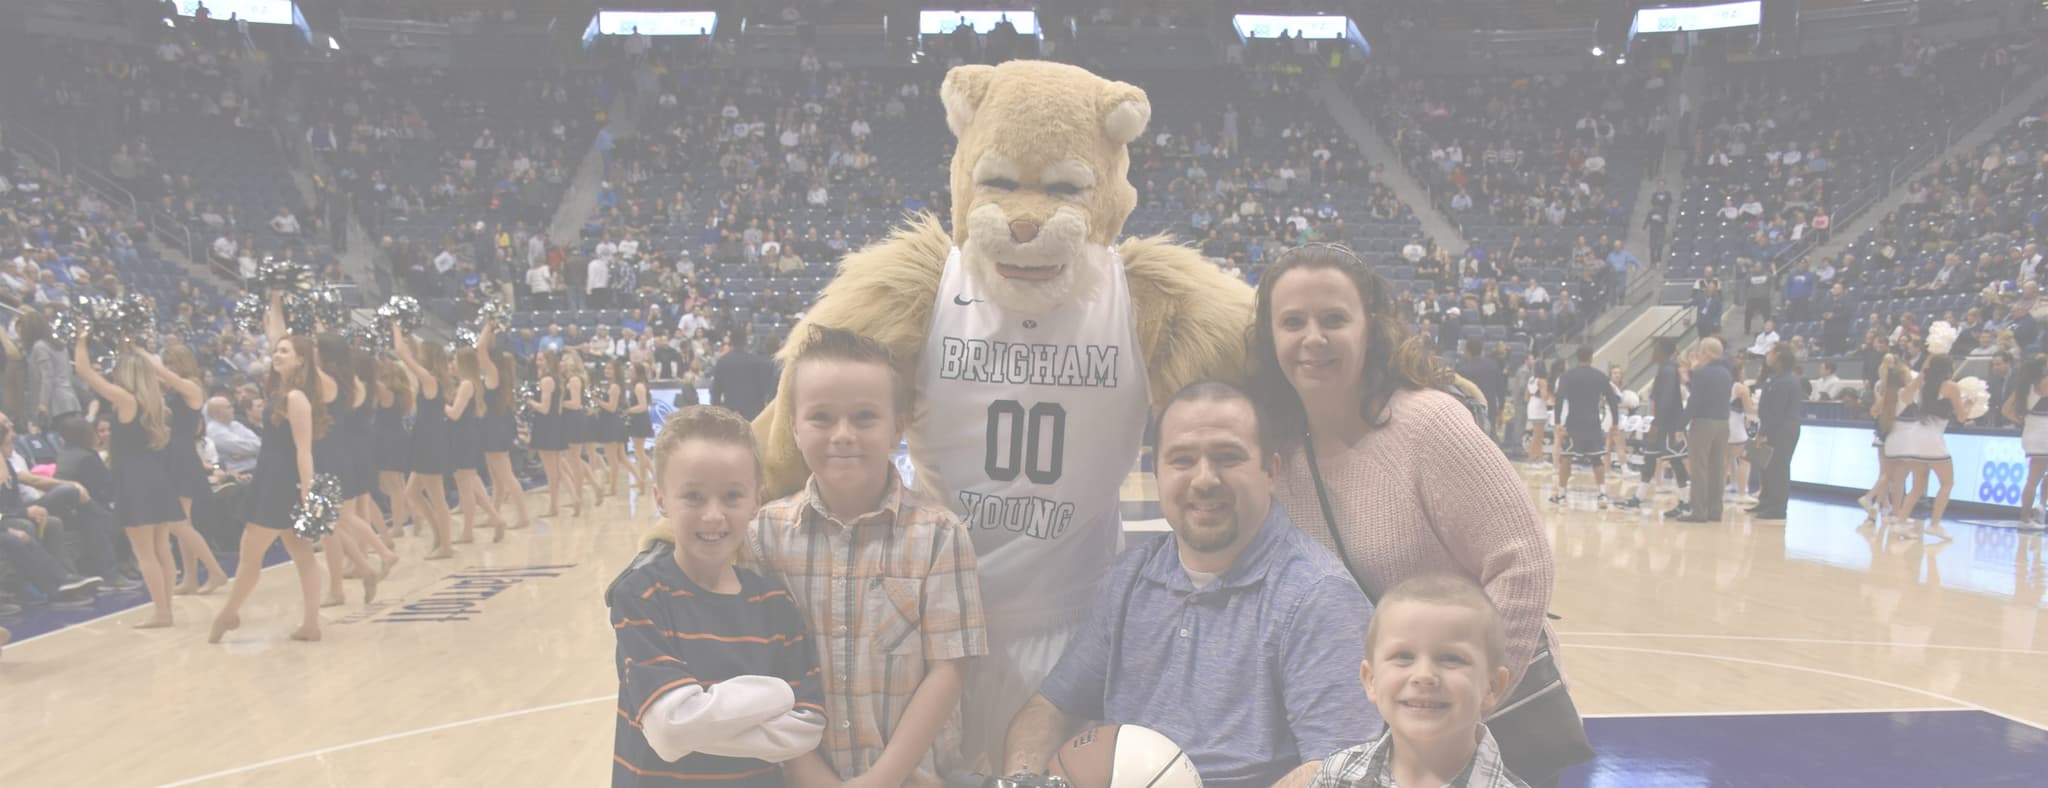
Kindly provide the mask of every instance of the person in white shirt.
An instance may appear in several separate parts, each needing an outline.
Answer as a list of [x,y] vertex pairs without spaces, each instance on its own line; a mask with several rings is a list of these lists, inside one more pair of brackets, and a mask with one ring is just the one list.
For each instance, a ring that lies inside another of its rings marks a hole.
[[1812,390],[1812,397],[1814,401],[1832,401],[1848,386],[1837,374],[1837,365],[1831,361],[1823,361],[1822,366],[1822,376],[1813,383]]
[[1770,351],[1780,340],[1780,335],[1775,330],[1775,325],[1772,319],[1767,318],[1762,332],[1758,334],[1749,352],[1758,357],[1766,356]]
[[857,139],[864,139],[870,135],[871,129],[870,124],[863,118],[857,118],[852,122],[850,131],[853,137]]
[[586,290],[589,306],[596,309],[608,308],[610,295],[610,261],[607,257],[601,255],[591,258],[587,265],[587,280]]
[[270,220],[269,224],[274,233],[281,235],[294,236],[300,234],[300,226],[295,216],[290,213],[286,208],[280,207],[276,215]]
[[234,240],[224,233],[214,241],[211,248],[213,256],[221,262],[230,262],[236,260],[238,247]]
[[232,403],[224,396],[209,398],[205,406],[207,421],[204,434],[218,455],[218,466],[239,477],[246,477],[253,473],[261,445],[261,437],[247,426],[235,420]]
[[547,267],[545,260],[533,261],[525,276],[525,281],[534,300],[536,308],[545,309],[554,308],[553,298],[554,284],[552,271]]
[[1524,304],[1531,307],[1550,303],[1550,295],[1545,287],[1539,282],[1532,281],[1524,292],[1523,297]]

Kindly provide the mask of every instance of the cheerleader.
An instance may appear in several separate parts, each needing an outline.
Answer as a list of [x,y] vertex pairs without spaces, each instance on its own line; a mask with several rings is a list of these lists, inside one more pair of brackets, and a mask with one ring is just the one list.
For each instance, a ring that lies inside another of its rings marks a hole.
[[1896,424],[1901,411],[1908,403],[1903,401],[1902,391],[1906,384],[1906,370],[1896,354],[1889,353],[1884,356],[1880,366],[1875,400],[1871,414],[1876,423],[1872,445],[1878,456],[1879,473],[1870,490],[1858,500],[1867,513],[1866,523],[1875,522],[1884,511],[1896,511],[1902,494],[1897,488],[1897,463],[1893,462],[1886,450],[1886,440]]
[[[537,398],[525,400],[532,411],[529,445],[540,456],[548,489],[549,505],[547,517],[559,517],[559,496],[565,485],[573,484],[564,477],[563,453],[567,446],[560,422],[559,351],[543,350],[537,354],[535,364]],[[572,507],[579,515],[581,510],[580,491],[571,488]]]
[[[331,332],[316,336],[317,369],[324,395],[332,394],[325,404],[332,427],[314,444],[315,473],[333,476],[340,484],[340,509],[329,547],[325,552],[328,559],[328,589],[321,607],[344,605],[343,582],[348,575],[341,562],[345,557],[361,578],[365,604],[374,601],[376,588],[395,562],[395,552],[380,540],[354,501],[369,492],[370,482],[360,476],[361,464],[357,455],[368,450],[359,437],[368,434],[371,425],[362,419],[362,406],[370,396],[359,384],[352,359],[353,352],[347,340]],[[379,553],[380,565],[373,569],[367,558],[371,552]]]
[[412,515],[411,496],[407,494],[407,476],[411,470],[410,457],[411,432],[406,422],[416,408],[414,380],[401,362],[379,359],[377,381],[378,402],[375,423],[375,465],[380,486],[391,506],[390,531],[400,532]]
[[648,384],[648,362],[638,361],[628,365],[629,374],[624,414],[625,422],[625,441],[635,460],[632,466],[636,474],[636,488],[642,495],[652,495],[654,490],[653,467],[647,456],[653,434],[651,419],[651,403]]
[[[165,450],[166,461],[171,465],[171,474],[179,483],[181,504],[185,518],[171,525],[171,535],[183,560],[183,581],[174,589],[177,595],[207,594],[227,583],[227,574],[203,537],[191,523],[192,502],[212,492],[206,468],[196,446],[204,431],[200,414],[205,398],[200,369],[191,351],[185,345],[171,345],[161,356],[145,355],[166,392],[171,439]],[[203,585],[197,580],[202,567],[207,571],[207,580]]]
[[261,442],[256,469],[240,507],[244,525],[238,554],[250,563],[246,570],[237,572],[227,601],[213,622],[208,643],[218,643],[227,632],[239,627],[239,611],[262,577],[260,562],[273,542],[281,538],[299,576],[302,598],[302,624],[290,637],[302,641],[318,641],[321,637],[318,613],[321,590],[320,570],[310,544],[292,531],[292,512],[310,490],[314,474],[313,445],[332,425],[326,410],[312,405],[319,396],[316,348],[312,338],[286,334],[281,313],[282,291],[272,291],[266,323],[272,347]]
[[485,461],[490,474],[492,501],[501,514],[505,508],[504,501],[509,499],[518,516],[510,527],[515,530],[529,527],[531,523],[525,492],[513,468],[509,454],[517,443],[517,426],[513,411],[517,406],[517,382],[515,360],[510,351],[489,352],[489,339],[482,339],[478,351],[480,358],[491,358],[492,362],[485,370],[484,387],[490,406],[483,423],[483,446]]
[[2017,527],[2028,530],[2042,530],[2044,521],[2034,507],[2044,476],[2048,476],[2048,354],[2036,354],[2028,359],[2020,374],[2009,383],[2011,395],[2002,406],[2002,412],[2009,421],[2022,423],[2021,444],[2028,459],[2028,472],[2022,491],[2021,514]]
[[[1608,437],[1608,461],[1613,469],[1619,471],[1624,469],[1627,456],[1628,438],[1621,424],[1610,414],[1603,413],[1603,425]],[[1625,385],[1622,366],[1616,364],[1610,366],[1608,374],[1609,385],[1619,402],[1625,390]]]
[[1538,361],[1535,375],[1531,375],[1526,386],[1526,426],[1528,433],[1528,444],[1525,455],[1527,464],[1534,467],[1547,468],[1554,467],[1554,463],[1545,463],[1543,451],[1545,428],[1551,417],[1548,370]]
[[1952,492],[1954,472],[1952,459],[1945,442],[1945,430],[1957,414],[1966,410],[1961,401],[1960,386],[1953,380],[1954,362],[1948,354],[1928,353],[1918,375],[1908,380],[1906,390],[1915,393],[1914,400],[1902,409],[1886,441],[1885,452],[1899,467],[1900,480],[1912,479],[1912,491],[1899,510],[1909,518],[1920,500],[1927,494],[1930,472],[1941,485],[1940,494],[1935,497],[1926,528],[1938,536],[1944,535],[1940,523]]
[[384,566],[381,574],[388,576],[391,568],[400,561],[382,511],[372,491],[381,487],[379,472],[379,411],[383,404],[382,391],[379,382],[381,363],[374,352],[357,349],[351,353],[353,371],[361,397],[352,423],[360,428],[351,434],[357,445],[351,453],[356,482],[352,496],[345,505],[353,509],[356,516],[366,523],[375,540],[383,546]]
[[1756,410],[1755,399],[1745,377],[1747,364],[1738,357],[1732,360],[1733,382],[1728,418],[1729,438],[1726,466],[1730,481],[1728,492],[1732,493],[1734,501],[1740,503],[1755,503],[1755,498],[1749,490],[1750,465],[1744,455],[1749,436],[1748,423],[1754,419]]
[[[477,348],[467,348],[454,353],[455,383],[454,393],[448,399],[445,412],[451,424],[454,459],[453,472],[462,511],[462,531],[455,544],[474,543],[473,523],[476,513],[486,514],[487,524],[494,529],[493,543],[503,542],[506,525],[480,479],[484,467],[483,420],[488,408],[483,381],[483,369],[490,363]],[[487,336],[493,329],[487,323],[483,330]]]
[[573,351],[565,351],[561,358],[561,368],[564,391],[562,401],[562,414],[559,424],[568,447],[564,457],[570,483],[578,491],[580,512],[580,490],[587,485],[593,493],[592,507],[602,506],[605,492],[595,481],[595,472],[586,459],[586,453],[593,441],[594,420],[585,401],[587,371],[579,355]]
[[121,339],[111,382],[99,372],[91,358],[87,331],[79,330],[72,360],[78,376],[113,410],[109,444],[116,511],[140,568],[154,611],[151,617],[132,625],[138,629],[164,628],[173,624],[172,594],[177,567],[170,545],[172,526],[185,515],[177,502],[181,489],[165,456],[172,437],[165,394],[143,350]]
[[[454,557],[451,538],[452,520],[445,494],[445,477],[454,470],[452,425],[448,421],[443,396],[454,388],[450,377],[451,365],[446,348],[437,343],[415,342],[395,323],[393,327],[394,351],[418,383],[413,433],[408,456],[411,471],[405,492],[409,505],[420,506],[415,515],[423,512],[435,535],[435,545],[425,558],[429,560],[444,560]],[[413,345],[418,344],[417,356]]]
[[608,471],[606,485],[610,496],[618,496],[621,472],[633,475],[637,485],[638,477],[625,453],[624,377],[621,370],[623,362],[619,357],[604,360],[600,374],[601,388],[604,399],[599,405],[600,427],[596,449],[601,452]]

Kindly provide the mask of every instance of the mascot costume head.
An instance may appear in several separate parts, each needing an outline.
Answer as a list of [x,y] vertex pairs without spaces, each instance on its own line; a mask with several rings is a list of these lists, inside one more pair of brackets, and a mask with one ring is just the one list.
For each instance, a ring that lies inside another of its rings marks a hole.
[[[802,491],[809,475],[793,436],[792,372],[816,325],[858,333],[886,345],[913,390],[913,409],[904,419],[922,500],[952,510],[974,545],[990,654],[968,679],[965,742],[967,757],[1001,757],[1003,728],[1048,672],[1121,544],[1118,486],[1136,465],[1148,416],[1185,385],[1203,379],[1241,380],[1253,305],[1252,290],[1192,250],[1162,237],[1122,239],[1123,226],[1137,203],[1126,145],[1144,132],[1152,111],[1143,90],[1066,65],[1032,60],[953,68],[940,90],[947,125],[959,140],[950,170],[951,230],[929,215],[916,216],[887,239],[849,254],[781,351],[782,377],[776,398],[756,420],[770,499]],[[1031,435],[1050,430],[1049,440],[996,439],[1002,435],[1024,435],[1027,408]],[[667,541],[665,526],[648,533],[648,542]],[[769,543],[760,561],[774,562],[777,549]]]
[[1145,131],[1151,108],[1142,90],[1126,83],[1107,81],[1072,66],[1040,61],[1017,61],[998,66],[972,65],[953,69],[940,88],[948,126],[959,141],[951,173],[953,238],[966,265],[976,268],[1000,304],[1024,312],[1046,313],[1070,297],[1099,287],[1106,268],[1098,251],[1114,244],[1138,199],[1130,181],[1127,145]]

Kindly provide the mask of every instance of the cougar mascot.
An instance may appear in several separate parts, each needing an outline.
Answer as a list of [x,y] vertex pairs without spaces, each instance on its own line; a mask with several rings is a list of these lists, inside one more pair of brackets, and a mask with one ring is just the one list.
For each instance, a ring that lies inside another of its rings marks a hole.
[[1204,378],[1241,379],[1253,292],[1190,249],[1160,237],[1118,240],[1138,198],[1129,178],[1128,144],[1146,130],[1151,108],[1142,89],[1066,65],[1034,60],[955,67],[940,88],[947,124],[959,141],[950,174],[951,232],[934,217],[920,216],[882,242],[850,254],[780,353],[785,365],[777,398],[754,423],[764,449],[770,498],[798,492],[809,477],[792,436],[789,364],[814,325],[847,329],[890,346],[916,394],[906,433],[917,492],[950,507],[973,533],[990,653],[973,661],[963,699],[965,766],[989,775],[999,769],[1008,720],[1037,689],[1086,615],[1098,581],[1122,546],[1119,488],[1136,463],[1152,409],[1184,385]]

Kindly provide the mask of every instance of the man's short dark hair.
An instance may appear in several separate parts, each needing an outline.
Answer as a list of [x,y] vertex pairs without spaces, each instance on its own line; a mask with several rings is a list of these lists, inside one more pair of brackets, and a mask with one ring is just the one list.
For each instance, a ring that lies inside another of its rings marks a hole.
[[1220,402],[1243,401],[1252,411],[1254,418],[1254,435],[1262,467],[1269,462],[1267,447],[1275,444],[1266,432],[1266,420],[1260,412],[1257,403],[1245,389],[1235,384],[1221,380],[1207,379],[1188,384],[1178,391],[1163,405],[1153,426],[1152,452],[1156,462],[1159,455],[1161,432],[1166,416],[1177,405],[1188,402]]
[[1584,344],[1579,347],[1576,352],[1576,358],[1582,364],[1590,365],[1593,360],[1593,349],[1590,344]]

